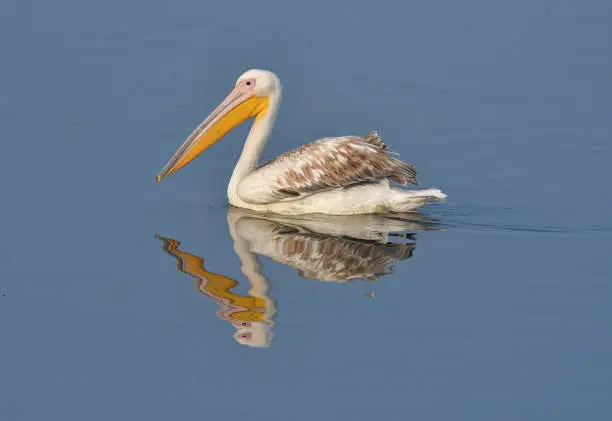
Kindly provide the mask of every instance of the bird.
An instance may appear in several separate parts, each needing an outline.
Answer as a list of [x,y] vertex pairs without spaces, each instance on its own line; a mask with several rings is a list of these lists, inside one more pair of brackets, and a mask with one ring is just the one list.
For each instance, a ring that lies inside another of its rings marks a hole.
[[157,182],[181,169],[233,129],[248,120],[254,120],[228,185],[227,193],[230,206],[259,212],[289,215],[312,214],[346,215],[409,212],[429,203],[443,201],[447,196],[438,189],[406,189],[408,183],[417,184],[415,166],[397,158],[375,130],[364,136],[347,136],[322,138],[282,154],[263,165],[259,164],[260,155],[271,133],[279,111],[282,89],[279,77],[271,71],[252,68],[241,75],[230,93],[188,137],[156,177]]

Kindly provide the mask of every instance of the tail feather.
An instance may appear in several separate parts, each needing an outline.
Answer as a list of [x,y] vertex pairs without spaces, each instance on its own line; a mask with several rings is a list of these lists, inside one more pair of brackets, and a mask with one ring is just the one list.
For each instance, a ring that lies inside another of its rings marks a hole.
[[387,206],[391,212],[409,212],[417,209],[426,204],[444,201],[448,196],[438,189],[410,190],[396,189],[392,189],[395,193],[390,199]]

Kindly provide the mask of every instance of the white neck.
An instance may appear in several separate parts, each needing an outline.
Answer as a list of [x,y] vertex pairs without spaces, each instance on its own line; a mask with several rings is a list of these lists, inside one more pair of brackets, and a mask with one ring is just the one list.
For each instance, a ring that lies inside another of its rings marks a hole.
[[248,136],[244,144],[242,152],[234,170],[228,186],[228,197],[231,204],[241,207],[242,200],[238,197],[237,188],[240,182],[257,168],[259,162],[259,158],[264,147],[271,132],[279,109],[281,96],[281,89],[280,86],[269,96],[268,109],[264,115],[255,119]]

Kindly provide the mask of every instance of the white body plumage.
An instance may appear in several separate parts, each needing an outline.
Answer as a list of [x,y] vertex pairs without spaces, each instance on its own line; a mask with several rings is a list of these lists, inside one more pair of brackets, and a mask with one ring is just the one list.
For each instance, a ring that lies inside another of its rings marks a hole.
[[437,189],[413,190],[391,186],[389,180],[405,185],[410,182],[416,184],[416,171],[412,165],[390,156],[388,150],[375,131],[364,137],[352,136],[321,139],[284,154],[262,166],[258,166],[259,157],[272,130],[280,105],[282,89],[279,79],[274,73],[262,70],[249,70],[239,78],[233,91],[191,135],[158,176],[158,180],[176,171],[237,125],[249,118],[256,117],[228,186],[228,199],[232,206],[263,212],[294,215],[299,214],[317,213],[341,215],[412,211],[428,203],[444,200],[447,196]]

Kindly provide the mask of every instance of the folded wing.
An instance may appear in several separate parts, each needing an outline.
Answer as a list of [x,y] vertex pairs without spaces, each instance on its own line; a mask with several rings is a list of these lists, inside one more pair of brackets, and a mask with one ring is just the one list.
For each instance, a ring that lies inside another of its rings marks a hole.
[[298,199],[322,191],[386,178],[402,185],[409,183],[416,184],[416,170],[411,164],[389,156],[388,151],[382,139],[373,131],[365,137],[350,136],[320,139],[279,156],[274,160],[260,167],[242,181],[238,187],[238,194],[244,201],[259,204]]

